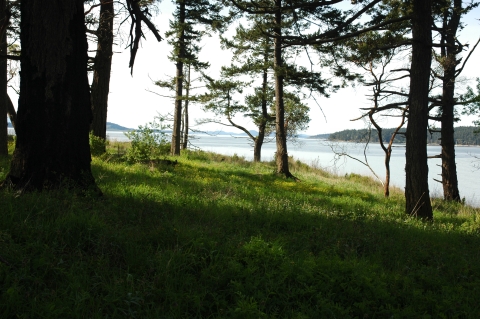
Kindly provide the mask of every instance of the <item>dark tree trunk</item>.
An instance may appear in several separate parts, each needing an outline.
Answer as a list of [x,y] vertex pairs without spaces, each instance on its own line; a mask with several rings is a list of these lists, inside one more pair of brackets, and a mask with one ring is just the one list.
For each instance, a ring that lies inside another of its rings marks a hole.
[[[7,100],[7,61],[4,57],[0,61],[0,156],[4,156],[8,155],[8,136],[7,115],[8,111]],[[5,9],[6,11],[6,0],[0,0],[0,25],[2,25],[6,18]],[[3,36],[1,34],[0,51],[0,55],[7,55],[6,31]]]
[[91,130],[94,135],[103,139],[107,139],[106,138],[107,111],[112,58],[114,9],[113,1],[109,0],[101,0],[99,25],[97,31],[97,49],[94,66],[93,80],[91,87],[91,95],[93,116],[93,120],[91,126]]
[[179,24],[182,29],[179,36],[178,43],[179,48],[178,53],[176,65],[176,95],[174,115],[174,121],[172,133],[171,154],[174,155],[180,155],[180,147],[182,108],[183,86],[183,78],[184,76],[183,71],[184,61],[183,63],[185,48],[185,39],[183,27],[185,23],[186,13],[186,7],[184,1],[179,1]]
[[273,29],[275,37],[274,40],[274,59],[275,81],[275,98],[276,120],[276,144],[277,148],[276,155],[277,173],[283,174],[288,178],[294,177],[289,170],[285,125],[284,112],[285,114],[283,97],[284,75],[282,53],[282,38],[281,40],[282,32],[282,0],[275,0],[275,6],[277,10],[275,14],[275,26]]
[[441,131],[441,141],[442,177],[442,181],[445,200],[456,201],[461,202],[458,186],[458,182],[455,159],[454,120],[455,94],[455,73],[457,64],[456,59],[458,47],[456,45],[456,32],[459,26],[462,7],[462,0],[455,0],[453,13],[448,23],[444,19],[444,34],[442,41],[443,43],[441,55],[444,59],[442,64],[444,69],[442,102]]
[[91,160],[89,142],[89,127],[92,119],[91,104],[87,74],[87,43],[85,28],[83,0],[21,0],[21,32],[20,37],[22,48],[20,90],[17,124],[17,139],[10,170],[5,184],[21,191],[49,189],[64,187],[79,188],[83,190],[90,189],[100,194],[91,172]]
[[[268,70],[264,70],[263,74],[262,85],[262,118],[258,126],[258,135],[254,141],[254,162],[261,162],[261,148],[262,148],[265,136],[266,126],[269,118],[267,106],[267,100],[268,78]],[[268,59],[268,52],[265,56],[265,65],[267,65]]]
[[431,12],[432,0],[413,0],[412,34],[413,40],[410,85],[410,98],[408,122],[406,132],[406,182],[405,186],[406,208],[406,213],[424,219],[432,219],[433,217],[428,185],[428,175],[426,134],[428,123],[428,108],[429,80],[431,61],[432,38],[431,34],[432,16]]
[[254,162],[260,162],[261,160],[261,150],[263,145],[265,134],[266,122],[262,121],[258,127],[259,131],[257,136],[254,141]]
[[14,130],[16,130],[16,111],[12,102],[9,96],[7,94],[7,113]]

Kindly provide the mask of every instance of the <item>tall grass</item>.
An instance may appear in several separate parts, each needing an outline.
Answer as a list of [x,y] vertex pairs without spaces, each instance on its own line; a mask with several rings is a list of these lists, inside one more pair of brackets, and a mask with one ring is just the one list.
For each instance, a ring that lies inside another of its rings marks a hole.
[[[426,223],[405,216],[402,192],[394,189],[390,199],[383,198],[381,186],[371,179],[354,174],[339,177],[292,160],[292,170],[301,181],[288,180],[274,174],[274,166],[268,163],[251,163],[242,158],[190,151],[182,154],[175,166],[166,161],[146,164],[126,164],[119,155],[109,154],[93,159],[93,169],[97,182],[104,193],[103,198],[80,197],[64,191],[25,194],[20,197],[9,191],[0,192],[0,318],[362,318],[476,318],[480,313],[480,210],[434,199],[434,222]],[[8,169],[8,161],[1,160],[0,174]]]

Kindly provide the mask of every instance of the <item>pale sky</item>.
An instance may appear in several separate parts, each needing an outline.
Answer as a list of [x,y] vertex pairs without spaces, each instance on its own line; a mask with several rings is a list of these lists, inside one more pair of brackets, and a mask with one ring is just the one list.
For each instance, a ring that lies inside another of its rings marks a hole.
[[[175,64],[167,59],[171,49],[166,40],[158,43],[149,31],[142,42],[136,58],[134,71],[132,77],[128,68],[129,52],[125,44],[117,40],[114,49],[107,121],[131,128],[135,128],[150,121],[159,113],[164,114],[173,112],[174,104],[172,99],[164,98],[146,91],[150,90],[165,95],[170,94],[166,90],[162,90],[153,84],[153,80],[164,79],[175,74]],[[345,129],[355,129],[364,128],[365,124],[361,121],[351,122],[350,120],[361,115],[359,107],[369,107],[370,103],[365,95],[368,91],[364,87],[346,88],[332,94],[330,98],[316,98],[324,112],[324,116],[314,101],[305,101],[311,107],[310,114],[311,121],[308,129],[305,133],[310,135],[333,132]],[[216,76],[221,66],[231,64],[231,53],[220,49],[219,42],[215,33],[211,38],[206,38],[202,43],[203,48],[199,60],[210,62],[212,68],[208,72],[211,76]],[[480,8],[476,8],[463,20],[467,25],[458,38],[463,42],[469,42],[471,48],[480,36]],[[171,13],[174,7],[170,2],[166,1],[159,4],[160,13],[152,19],[163,38],[168,28],[168,22],[171,18]],[[474,78],[479,76],[480,46],[469,60],[468,65],[463,74],[467,79],[471,79],[470,85],[475,86]],[[192,125],[195,118],[202,118],[207,117],[198,105],[191,105],[190,110],[190,116]],[[235,128],[212,126],[203,127],[207,130],[221,129],[227,131],[236,132]],[[472,125],[473,117],[468,118],[462,117],[462,121],[456,125]],[[9,91],[15,104],[17,98],[13,92]],[[247,129],[256,129],[252,123]]]

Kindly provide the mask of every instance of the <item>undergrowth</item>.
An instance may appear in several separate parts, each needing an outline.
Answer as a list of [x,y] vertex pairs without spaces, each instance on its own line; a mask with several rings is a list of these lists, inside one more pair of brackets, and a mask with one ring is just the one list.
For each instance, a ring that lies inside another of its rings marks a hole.
[[[240,157],[231,157],[199,151],[185,151],[174,166],[172,159],[141,164],[126,163],[122,154],[111,151],[93,159],[93,172],[104,195],[101,199],[83,197],[64,191],[25,194],[20,197],[8,191],[0,191],[0,318],[425,318],[477,318],[480,313],[480,211],[471,207],[434,200],[434,222],[425,223],[404,215],[403,193],[394,189],[390,199],[383,198],[381,185],[369,179],[355,174],[339,177],[307,166],[292,159],[291,168],[299,182],[273,174],[274,167],[269,163],[251,163]],[[0,175],[8,170],[8,160],[1,161]]]

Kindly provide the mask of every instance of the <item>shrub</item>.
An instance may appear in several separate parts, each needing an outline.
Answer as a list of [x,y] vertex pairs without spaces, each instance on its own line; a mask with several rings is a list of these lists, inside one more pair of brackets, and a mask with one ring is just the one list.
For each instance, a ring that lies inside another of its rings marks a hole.
[[106,148],[108,144],[107,140],[100,137],[94,135],[93,132],[90,132],[89,137],[91,154],[95,156],[97,156],[101,155],[106,152]]
[[167,136],[164,130],[170,127],[163,124],[164,118],[157,116],[154,121],[150,122],[143,126],[139,126],[137,130],[124,133],[131,140],[131,146],[126,153],[127,160],[131,162],[142,162],[152,160],[168,154],[170,150],[170,143],[167,142]]

